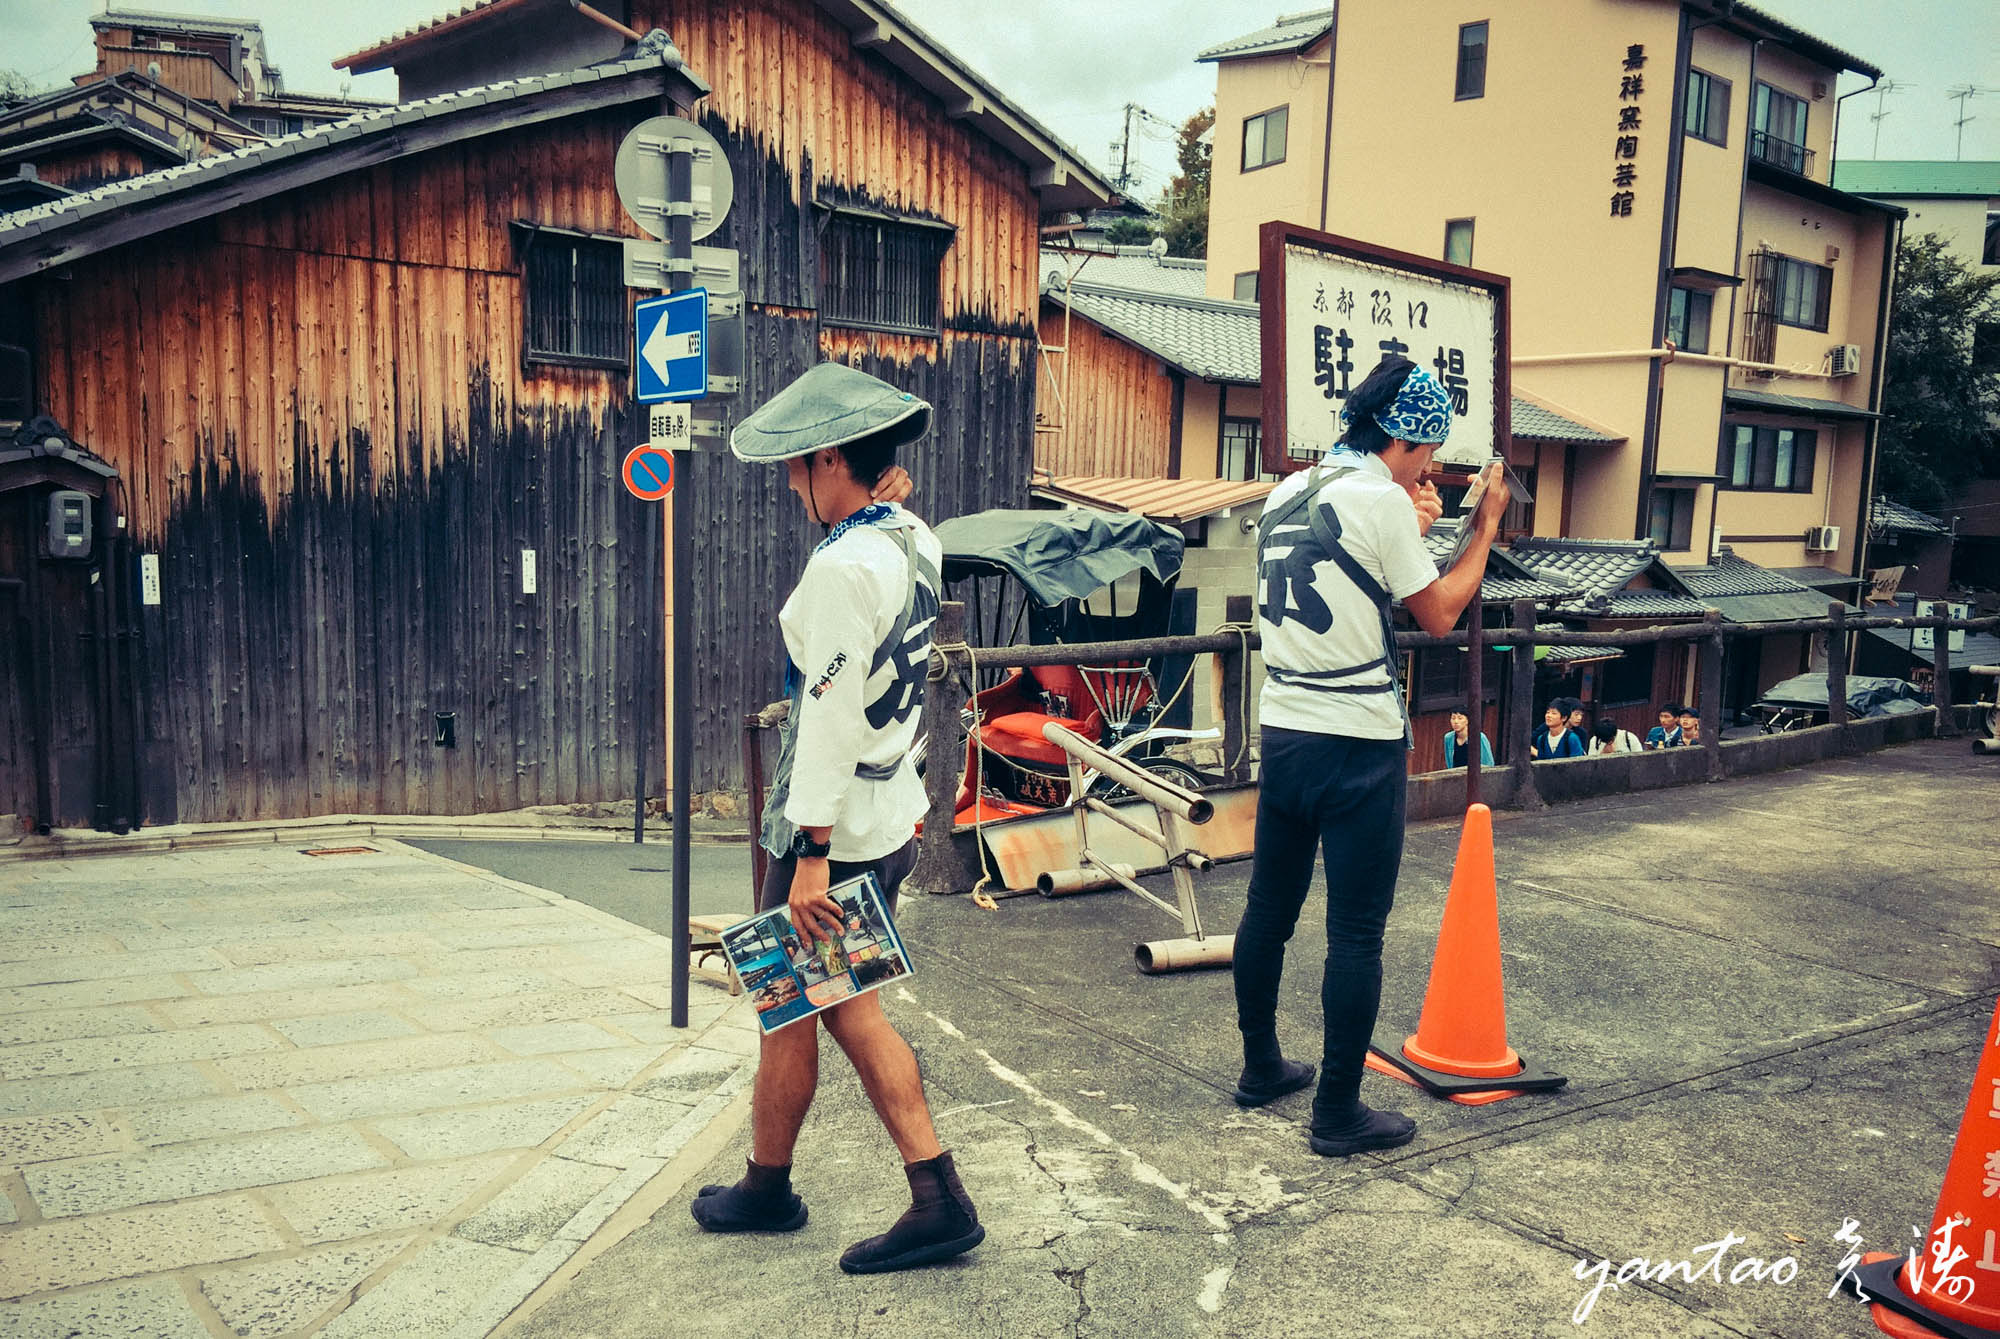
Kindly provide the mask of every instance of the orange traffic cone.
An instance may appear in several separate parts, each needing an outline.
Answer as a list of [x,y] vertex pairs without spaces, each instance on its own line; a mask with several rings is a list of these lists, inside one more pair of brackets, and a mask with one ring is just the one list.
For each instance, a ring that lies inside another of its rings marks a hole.
[[1373,1046],[1366,1061],[1370,1068],[1465,1105],[1485,1104],[1529,1092],[1562,1088],[1567,1079],[1531,1068],[1507,1043],[1490,808],[1475,803],[1467,811],[1417,1034],[1406,1039],[1398,1054]]
[[1880,1331],[1900,1339],[1973,1339],[2000,1334],[2000,1224],[2000,1156],[2000,1009],[1996,1009],[1945,1173],[1929,1235],[1914,1257],[1869,1254],[1853,1277]]

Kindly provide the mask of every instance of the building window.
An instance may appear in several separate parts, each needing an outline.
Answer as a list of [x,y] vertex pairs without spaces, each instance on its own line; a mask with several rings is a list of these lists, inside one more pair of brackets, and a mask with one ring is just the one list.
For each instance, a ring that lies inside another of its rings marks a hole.
[[524,315],[524,362],[624,368],[631,364],[630,306],[622,272],[622,245],[618,242],[535,228],[527,233]]
[[1724,447],[1717,471],[1724,477],[1723,487],[1735,490],[1809,492],[1812,486],[1816,449],[1816,430],[1735,424],[1725,427]]
[[1975,369],[1982,372],[2000,371],[2000,322],[1985,321],[1976,323],[1973,330],[1972,361]]
[[1671,552],[1686,551],[1692,547],[1692,527],[1696,494],[1693,488],[1673,488],[1656,485],[1651,495],[1649,537],[1662,550]]
[[1233,295],[1237,301],[1255,302],[1259,300],[1259,272],[1254,270],[1240,273],[1234,276]]
[[1829,310],[1832,270],[1828,267],[1780,255],[1776,260],[1772,278],[1775,290],[1775,318],[1779,323],[1824,332],[1829,328]]
[[0,421],[21,422],[31,417],[32,403],[31,359],[27,348],[16,345],[0,343]]
[[2000,212],[1989,212],[1986,217],[1982,259],[1982,263],[1988,265],[2000,265]]
[[1698,69],[1689,68],[1683,128],[1687,135],[1718,145],[1726,145],[1728,116],[1731,87],[1730,82]]
[[1774,88],[1768,84],[1758,83],[1754,93],[1750,154],[1758,160],[1797,174],[1806,174],[1813,154],[1806,147],[1807,103],[1802,99]]
[[1658,644],[1625,647],[1625,654],[1603,663],[1598,672],[1596,705],[1600,712],[1616,708],[1646,704],[1654,700],[1654,674]]
[[1463,100],[1483,97],[1486,77],[1487,57],[1488,23],[1481,21],[1460,26],[1457,56],[1455,94],[1456,99]]
[[1465,266],[1472,265],[1474,230],[1474,219],[1458,219],[1446,221],[1443,259],[1448,263]]
[[[1418,651],[1415,656],[1415,683],[1418,712],[1464,710],[1467,695],[1466,670],[1468,662],[1464,648],[1435,648]],[[1497,702],[1505,663],[1503,656],[1489,649],[1485,651],[1482,662],[1481,698],[1483,703]]]
[[819,301],[822,321],[837,325],[924,335],[937,335],[941,327],[941,262],[953,239],[953,230],[941,226],[901,222],[838,210],[829,215],[820,238]]
[[1279,107],[1245,119],[1243,130],[1242,170],[1246,172],[1285,161],[1287,147],[1288,107]]
[[1674,287],[1670,290],[1666,337],[1678,350],[1696,353],[1708,353],[1710,323],[1712,311],[1712,293]]
[[1261,419],[1225,417],[1221,423],[1217,478],[1224,480],[1245,482],[1257,480],[1261,471]]

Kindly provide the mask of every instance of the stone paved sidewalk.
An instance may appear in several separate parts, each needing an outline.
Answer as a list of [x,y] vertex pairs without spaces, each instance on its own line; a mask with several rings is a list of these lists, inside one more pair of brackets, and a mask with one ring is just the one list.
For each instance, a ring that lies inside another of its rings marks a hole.
[[490,1331],[711,1122],[740,1110],[755,1054],[754,1022],[721,991],[696,981],[690,1030],[668,1026],[670,947],[663,938],[577,903],[377,838],[364,853],[316,856],[269,846],[0,865],[0,1339],[48,1336],[477,1339]]

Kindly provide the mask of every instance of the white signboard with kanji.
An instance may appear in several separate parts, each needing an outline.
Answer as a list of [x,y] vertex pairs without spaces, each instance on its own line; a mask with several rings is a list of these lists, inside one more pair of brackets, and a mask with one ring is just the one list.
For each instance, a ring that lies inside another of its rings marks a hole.
[[[1452,432],[1436,458],[1441,462],[1477,467],[1505,449],[1507,428],[1506,280],[1284,225],[1267,224],[1265,264],[1279,267],[1278,283],[1264,282],[1265,366],[1267,469],[1278,452],[1269,431],[1282,416],[1284,466],[1315,462],[1342,436],[1339,415],[1346,399],[1385,355],[1397,353],[1433,373],[1454,399]],[[1269,412],[1278,399],[1279,416]]]

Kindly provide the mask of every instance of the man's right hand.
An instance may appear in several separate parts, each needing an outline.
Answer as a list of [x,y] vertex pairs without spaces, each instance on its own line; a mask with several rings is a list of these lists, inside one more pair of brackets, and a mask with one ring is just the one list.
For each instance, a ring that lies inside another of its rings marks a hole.
[[1476,518],[1477,525],[1489,536],[1497,535],[1506,511],[1511,503],[1511,496],[1506,480],[1505,465],[1496,460],[1489,463],[1485,471],[1485,491],[1480,503]]

